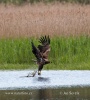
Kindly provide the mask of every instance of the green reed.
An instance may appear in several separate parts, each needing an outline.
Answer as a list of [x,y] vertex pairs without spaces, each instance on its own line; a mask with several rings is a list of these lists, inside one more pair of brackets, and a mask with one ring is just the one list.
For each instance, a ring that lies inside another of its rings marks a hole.
[[[85,66],[89,68],[90,62],[89,64],[90,60],[90,37],[88,36],[81,36],[75,37],[71,36],[65,37],[66,36],[61,36],[59,37],[52,37],[51,40],[51,51],[49,57],[49,58],[52,63],[46,66],[46,69],[80,69],[81,65],[82,67],[83,65],[83,69],[87,69],[85,68],[84,68]],[[25,65],[23,64],[32,65],[35,63],[31,61],[33,60],[31,59],[35,59],[34,55],[32,54],[31,41],[33,40],[34,43],[37,47],[38,43],[39,45],[38,38],[19,38],[15,39],[0,39],[0,62],[1,66],[3,64],[18,64]]]

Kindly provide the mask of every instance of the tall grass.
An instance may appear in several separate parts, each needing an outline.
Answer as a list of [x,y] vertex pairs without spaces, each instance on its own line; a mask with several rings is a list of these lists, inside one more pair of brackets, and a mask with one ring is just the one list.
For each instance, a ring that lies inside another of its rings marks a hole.
[[[70,66],[70,64],[73,65],[72,67],[76,65],[77,67],[78,65],[79,64],[86,63],[90,62],[90,37],[88,36],[82,36],[76,37],[70,36],[72,37],[68,36],[70,37],[57,37],[51,38],[51,50],[49,59],[51,60],[52,64],[51,64],[52,66],[48,66],[47,64],[47,70],[50,67],[52,68],[59,69],[68,65]],[[33,58],[35,58],[33,54],[32,55],[31,40],[33,39],[34,44],[37,46],[38,44],[38,40],[37,38],[18,38],[16,39],[0,39],[0,63],[3,64],[31,64],[29,65],[35,64],[32,61]]]
[[[31,59],[35,57],[32,53],[31,46],[31,41],[33,38],[33,40],[36,46],[37,44],[38,46],[37,37],[40,37],[40,35],[50,35],[51,39],[51,47],[50,60],[53,62],[45,67],[48,69],[90,69],[90,60],[89,62],[90,56],[90,5],[86,5],[70,4],[62,4],[58,3],[45,5],[46,4],[41,3],[40,4],[17,6],[10,5],[6,6],[0,5],[0,64],[1,70],[4,63],[4,65],[5,69],[8,64],[14,68],[16,66],[12,66],[12,64],[16,64],[21,65],[19,67],[26,64],[30,64],[30,65],[34,64]],[[7,69],[10,68],[9,66]]]
[[56,36],[64,34],[64,35],[68,35],[72,34],[73,35],[90,34],[90,5],[83,5],[83,6],[76,4],[59,4],[61,3],[51,4],[46,5],[42,3],[41,4],[27,5],[21,6],[17,6],[9,5],[6,7],[2,5],[0,5],[0,38],[5,37],[26,37],[37,36],[35,37],[45,34],[45,35],[48,34],[51,36]]
[[53,60],[56,60],[55,63],[56,64],[60,63],[58,62],[63,63],[77,63],[82,62],[88,60],[88,57],[90,57],[90,48],[89,50],[90,44],[90,37],[85,36],[87,37],[81,36],[79,37],[63,37],[55,38],[52,42],[52,46],[53,44],[52,49],[52,54],[50,54],[54,56],[52,57],[56,59]]
[[11,39],[1,39],[0,42],[0,63],[20,63],[18,64],[25,63],[30,63],[31,61],[32,56],[31,51],[31,47],[30,40],[28,39],[13,39],[15,40]]

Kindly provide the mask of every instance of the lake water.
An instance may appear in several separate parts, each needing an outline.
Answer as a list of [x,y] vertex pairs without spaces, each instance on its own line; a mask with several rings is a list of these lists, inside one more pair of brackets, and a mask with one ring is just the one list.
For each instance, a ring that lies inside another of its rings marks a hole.
[[48,71],[44,70],[42,71],[42,75],[40,76],[39,77],[36,73],[35,77],[24,77],[29,74],[27,73],[32,73],[32,71],[28,70],[23,70],[19,71],[0,71],[0,100],[90,100],[90,71],[88,70],[81,71],[73,70],[75,71],[65,70],[57,70],[59,71],[51,70]]
[[16,90],[0,90],[0,100],[90,100],[90,87],[63,87],[61,88],[57,87],[59,88],[55,88],[41,89],[33,89],[19,90],[20,89]]

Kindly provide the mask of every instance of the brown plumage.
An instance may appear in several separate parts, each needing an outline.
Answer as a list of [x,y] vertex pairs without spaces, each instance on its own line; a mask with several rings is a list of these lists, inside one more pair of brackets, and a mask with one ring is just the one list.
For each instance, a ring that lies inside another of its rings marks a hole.
[[50,51],[50,40],[49,36],[42,36],[39,40],[39,41],[41,44],[37,46],[39,47],[35,47],[33,42],[31,42],[32,46],[32,51],[35,56],[37,60],[36,61],[38,65],[38,75],[42,74],[41,73],[41,71],[44,65],[50,63],[50,61],[48,59],[48,55]]

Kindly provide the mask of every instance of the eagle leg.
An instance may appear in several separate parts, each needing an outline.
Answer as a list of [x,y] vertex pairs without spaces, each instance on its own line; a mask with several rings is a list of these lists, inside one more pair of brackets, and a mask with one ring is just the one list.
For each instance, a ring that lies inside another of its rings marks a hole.
[[43,69],[43,65],[41,64],[38,69],[38,75],[41,75],[41,70]]

